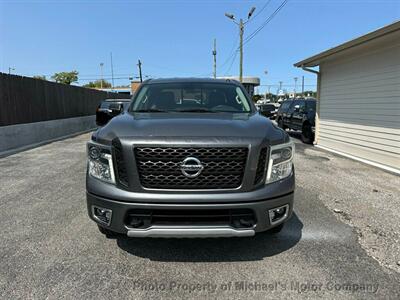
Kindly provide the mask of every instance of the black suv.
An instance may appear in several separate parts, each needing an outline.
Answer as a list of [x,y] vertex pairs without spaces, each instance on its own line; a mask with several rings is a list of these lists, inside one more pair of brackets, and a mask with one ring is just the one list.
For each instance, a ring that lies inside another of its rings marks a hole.
[[106,99],[100,103],[96,110],[96,124],[99,126],[103,126],[108,123],[108,121],[120,113],[130,105],[131,99]]
[[283,102],[278,111],[277,115],[276,120],[278,124],[282,129],[286,129],[301,130],[301,138],[304,143],[311,143],[314,141],[315,125],[316,99],[312,98],[290,99]]
[[273,104],[260,104],[262,105],[258,105],[259,112],[266,117],[271,119],[275,119],[277,110],[276,106]]

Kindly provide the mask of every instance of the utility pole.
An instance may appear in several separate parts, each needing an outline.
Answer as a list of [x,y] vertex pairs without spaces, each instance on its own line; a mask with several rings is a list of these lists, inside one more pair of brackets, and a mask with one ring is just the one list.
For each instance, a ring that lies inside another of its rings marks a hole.
[[282,88],[283,81],[279,81],[279,90],[283,89]]
[[8,71],[9,76],[11,73],[11,71],[15,71],[15,68],[10,67],[9,66]]
[[304,97],[304,74],[302,77],[302,97]]
[[144,81],[143,80],[142,75],[142,67],[141,69],[142,64],[140,60],[141,59],[138,59],[138,63],[137,65],[139,70],[139,74],[140,82]]
[[240,46],[239,45],[240,51],[240,58],[239,75],[239,79],[241,83],[243,80],[243,41],[244,27],[246,23],[247,23],[254,12],[256,8],[254,7],[252,7],[249,12],[248,15],[247,21],[244,22],[242,18],[241,18],[239,22],[240,23],[236,22],[235,17],[234,15],[229,13],[225,13],[225,16],[232,20],[235,24],[239,26]]
[[212,54],[214,59],[213,72],[214,80],[216,77],[216,57],[217,53],[216,48],[216,39],[214,39],[214,51],[213,49]]
[[240,31],[240,64],[239,79],[241,83],[243,79],[243,38],[244,28],[244,24],[242,19],[240,19],[239,29]]
[[113,67],[113,63],[112,52],[110,53],[111,61],[111,68],[112,82],[112,90],[114,87],[114,78]]
[[294,98],[296,98],[296,94],[297,84],[298,77],[294,77],[294,83],[295,81],[294,90]]
[[[266,71],[265,69],[264,73],[266,76],[267,78],[268,73],[267,69]],[[269,95],[269,85],[267,85],[268,89],[268,93]],[[267,98],[267,96],[265,98],[266,100]],[[266,91],[266,95],[267,95],[267,92]],[[267,79],[266,82],[267,84]]]
[[100,63],[101,75],[101,83],[100,81],[101,85],[101,90],[103,87],[103,69],[104,63]]

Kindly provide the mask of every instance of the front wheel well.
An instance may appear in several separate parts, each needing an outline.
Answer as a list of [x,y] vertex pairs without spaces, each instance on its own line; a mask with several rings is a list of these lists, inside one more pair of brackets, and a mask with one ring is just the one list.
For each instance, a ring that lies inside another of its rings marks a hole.
[[311,123],[307,120],[303,122],[302,127],[303,128],[308,125],[309,126],[311,126]]

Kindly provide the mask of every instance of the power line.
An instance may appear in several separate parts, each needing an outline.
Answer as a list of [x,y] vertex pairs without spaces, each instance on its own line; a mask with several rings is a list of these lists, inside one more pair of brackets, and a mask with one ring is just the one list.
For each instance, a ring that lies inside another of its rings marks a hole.
[[239,51],[238,50],[236,51],[235,52],[230,65],[228,69],[226,70],[225,74],[226,76],[232,67],[236,59],[237,55]]
[[268,0],[270,1],[267,1],[265,5],[253,16],[254,17],[247,22],[249,23],[255,19],[258,15],[262,13],[262,12],[268,5],[272,0]]
[[232,47],[230,51],[229,52],[228,58],[224,61],[224,63],[219,66],[219,68],[223,68],[231,59],[235,54],[235,48],[236,50],[240,47],[238,46],[239,38],[240,37],[238,37]]
[[261,25],[254,31],[248,36],[245,39],[244,44],[246,44],[252,39],[268,24],[279,12],[287,3],[290,0],[284,0],[278,8],[267,18],[265,22]]

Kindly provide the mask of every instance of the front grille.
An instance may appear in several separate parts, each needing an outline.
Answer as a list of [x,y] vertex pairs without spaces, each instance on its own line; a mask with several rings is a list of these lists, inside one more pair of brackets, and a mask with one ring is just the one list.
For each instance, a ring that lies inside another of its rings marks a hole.
[[254,183],[254,185],[256,185],[260,183],[264,177],[265,173],[267,158],[268,148],[266,147],[261,149],[259,156]]
[[113,153],[114,151],[115,164],[117,179],[118,182],[124,186],[128,186],[128,177],[123,155],[122,146],[119,140],[117,138],[112,141]]
[[[142,186],[146,188],[167,189],[221,189],[236,188],[241,185],[246,164],[248,149],[244,148],[208,147],[134,147],[139,176]],[[189,178],[182,174],[181,167],[183,160],[188,157],[193,157],[199,159],[204,168],[200,175],[194,178]]]
[[135,228],[147,228],[151,226],[183,226],[187,225],[198,226],[208,226],[212,225],[219,226],[231,226],[237,228],[246,228],[253,227],[256,223],[256,218],[253,211],[249,209],[203,209],[199,210],[187,209],[179,209],[171,210],[167,209],[163,210],[159,209],[134,209],[127,212],[125,219],[125,223],[128,227]]

